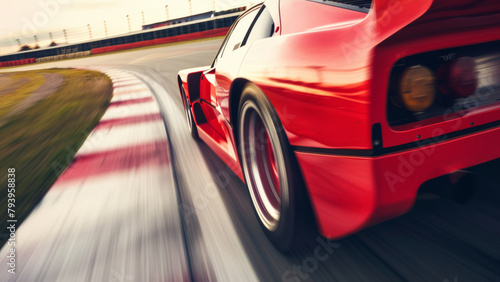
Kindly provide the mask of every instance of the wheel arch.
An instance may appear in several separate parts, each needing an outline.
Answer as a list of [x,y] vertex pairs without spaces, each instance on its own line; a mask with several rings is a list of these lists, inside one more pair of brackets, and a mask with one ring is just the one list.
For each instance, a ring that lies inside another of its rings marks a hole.
[[[266,95],[264,91],[258,85],[247,79],[243,78],[238,78],[233,81],[230,90],[229,102],[230,120],[236,145],[239,152],[238,122],[239,108],[241,98],[246,85],[251,84],[258,88],[262,93]],[[286,132],[282,132],[290,149],[289,153],[293,163],[299,173],[302,184],[302,208],[304,208],[301,215],[302,219],[311,220],[310,224],[314,231],[310,230],[314,232],[319,231],[318,224],[318,218],[313,206],[310,193],[305,181],[304,174],[290,143],[289,142]],[[282,123],[277,111],[276,115],[280,123]],[[273,109],[275,108],[272,102],[269,101],[270,105]],[[283,128],[284,130],[284,125],[282,124]]]
[[179,89],[180,92],[181,89],[182,84],[183,86],[183,82],[180,75],[177,75],[177,81]]
[[237,120],[240,100],[244,89],[247,84],[251,83],[248,79],[242,78],[237,78],[232,82],[230,90],[229,101],[229,114],[230,114],[229,118],[232,128],[236,146],[238,146],[237,127]]
[[177,80],[179,91],[181,98],[182,104],[183,102],[184,107],[186,107],[185,102],[183,96],[182,88],[183,86],[183,82],[180,75],[177,75]]

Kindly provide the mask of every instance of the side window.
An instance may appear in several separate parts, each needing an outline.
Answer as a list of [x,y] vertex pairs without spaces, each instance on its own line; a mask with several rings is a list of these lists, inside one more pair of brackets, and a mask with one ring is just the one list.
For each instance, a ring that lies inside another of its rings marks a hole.
[[248,45],[257,40],[273,36],[274,30],[274,23],[271,15],[267,9],[263,7],[248,36],[243,45]]
[[239,20],[229,36],[229,37],[221,53],[221,59],[228,52],[232,52],[240,47],[253,21],[259,10],[255,9],[243,17],[239,19]]

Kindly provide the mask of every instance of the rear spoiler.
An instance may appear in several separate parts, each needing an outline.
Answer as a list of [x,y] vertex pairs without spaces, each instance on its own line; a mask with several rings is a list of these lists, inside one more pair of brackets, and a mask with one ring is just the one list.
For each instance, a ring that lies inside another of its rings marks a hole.
[[[380,41],[384,40],[411,23],[436,23],[435,27],[438,28],[443,21],[448,21],[452,19],[456,21],[461,21],[461,25],[472,25],[481,23],[498,24],[500,21],[500,0],[373,0],[372,8],[369,17],[373,17],[371,22],[376,26],[372,28]],[[480,22],[476,19],[472,20],[471,17],[481,17]]]
[[376,23],[371,27],[381,42],[417,19],[427,12],[433,3],[433,0],[373,0],[372,8],[368,17],[374,19],[370,22]]

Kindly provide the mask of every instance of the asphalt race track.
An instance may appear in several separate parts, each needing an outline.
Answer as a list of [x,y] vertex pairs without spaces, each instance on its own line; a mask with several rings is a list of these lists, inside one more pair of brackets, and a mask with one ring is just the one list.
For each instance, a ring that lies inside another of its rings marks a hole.
[[[220,281],[390,281],[500,281],[500,160],[472,168],[478,175],[480,180],[476,198],[466,205],[460,205],[449,200],[429,198],[419,200],[411,212],[401,217],[378,225],[347,238],[332,242],[318,236],[304,243],[299,252],[286,256],[275,250],[265,237],[258,224],[253,212],[248,194],[244,185],[204,143],[192,141],[188,131],[177,87],[176,74],[181,69],[211,64],[222,39],[215,39],[155,48],[145,49],[21,67],[7,70],[12,71],[58,67],[97,67],[110,70],[119,70],[135,75],[148,85],[158,100],[164,115],[172,150],[172,162],[179,202],[178,209],[182,224],[183,240],[190,280],[199,281],[209,280]],[[120,281],[143,281],[138,277],[129,277],[124,275]],[[94,268],[85,270],[97,272],[106,264],[95,263]],[[61,266],[41,261],[48,268],[57,268]],[[171,250],[156,250],[168,257]],[[131,240],[128,244],[132,249],[137,242]]]

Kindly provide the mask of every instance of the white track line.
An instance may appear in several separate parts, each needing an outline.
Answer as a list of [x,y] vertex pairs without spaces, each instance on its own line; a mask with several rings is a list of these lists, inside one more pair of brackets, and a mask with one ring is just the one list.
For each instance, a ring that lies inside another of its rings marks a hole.
[[135,116],[155,113],[159,113],[160,111],[155,101],[150,101],[152,102],[147,102],[136,104],[125,105],[117,107],[110,107],[103,116],[101,120],[103,121],[107,120],[124,118],[132,116]]
[[114,95],[110,102],[116,102],[130,100],[142,98],[151,97],[151,93],[145,91],[143,92],[136,92],[128,94],[124,94],[115,96]]
[[[217,281],[257,281],[259,280],[244,248],[221,195],[218,189],[218,185],[214,180],[214,176],[210,174],[210,170],[205,162],[201,152],[195,141],[191,137],[185,125],[185,115],[174,105],[176,104],[162,86],[147,76],[135,73],[145,81],[155,93],[165,113],[172,145],[176,158],[177,169],[187,174],[184,180],[187,191],[195,207],[191,212],[196,213],[200,226],[202,236],[197,237],[195,244],[205,247],[203,251],[198,251],[200,257],[193,258],[197,261],[208,261],[212,266]],[[189,146],[191,150],[180,149],[181,146]]]
[[[76,169],[85,167],[84,161],[76,161],[72,165],[54,185],[17,231],[16,260],[16,274],[10,274],[5,270],[9,245],[5,245],[0,252],[0,263],[5,271],[0,272],[0,281],[186,281],[190,279],[179,214],[177,194],[168,151],[150,144],[156,141],[168,142],[163,121],[137,119],[137,123],[114,123],[109,120],[155,114],[160,112],[155,101],[132,104],[138,101],[126,103],[118,103],[109,108],[102,119],[108,125],[94,129],[78,152],[77,156],[98,153],[93,160],[103,165],[108,163],[110,168],[115,168],[113,160],[121,160],[121,170],[117,171]],[[123,102],[139,98],[152,97],[147,86],[142,84],[115,88],[114,95],[121,95],[117,101]],[[156,162],[139,162],[136,158],[148,158],[139,151],[130,150],[135,145],[142,145],[155,153]],[[107,74],[114,80],[118,77],[126,85],[128,79],[135,83],[139,81],[135,76],[119,71],[111,71]],[[64,175],[71,175],[71,168],[80,173],[75,177],[66,179]]]
[[77,156],[92,154],[130,147],[142,144],[165,140],[164,127],[163,120],[143,122],[137,124],[98,129],[94,130],[89,136],[78,152]]

